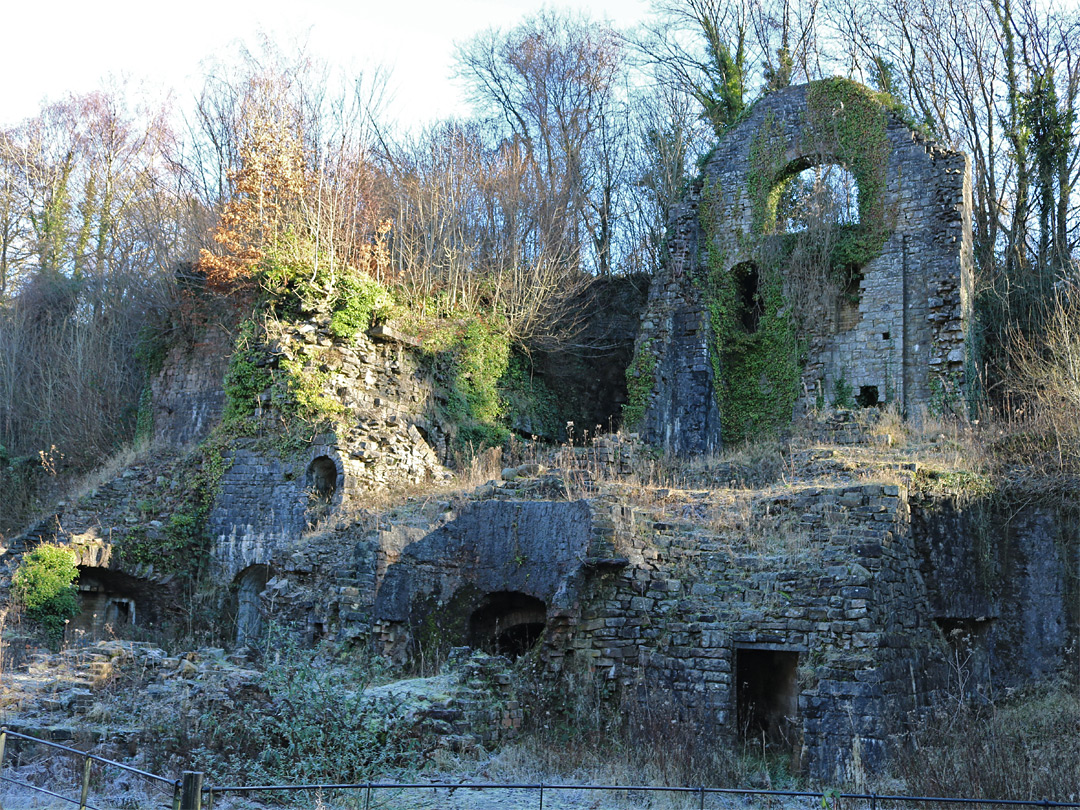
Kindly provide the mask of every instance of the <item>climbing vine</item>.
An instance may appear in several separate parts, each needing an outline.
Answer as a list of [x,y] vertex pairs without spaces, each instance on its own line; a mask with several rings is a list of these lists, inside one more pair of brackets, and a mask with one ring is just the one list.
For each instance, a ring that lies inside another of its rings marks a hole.
[[893,105],[891,97],[876,93],[860,83],[845,79],[834,78],[812,83],[807,88],[807,136],[810,140],[805,146],[812,150],[817,145],[827,144],[835,148],[835,159],[847,167],[859,185],[859,225],[842,227],[835,251],[834,265],[862,265],[879,254],[889,234],[885,205],[887,174],[889,163],[889,145],[887,109]]
[[628,428],[633,429],[641,426],[648,406],[648,400],[655,386],[655,377],[657,361],[652,338],[643,342],[638,348],[631,363],[626,369],[627,393],[627,401],[623,406],[623,423]]
[[752,232],[756,234],[769,233],[775,228],[777,203],[783,184],[776,181],[785,168],[787,146],[782,127],[777,121],[774,114],[768,113],[752,138],[749,149],[749,170],[746,180],[751,206]]
[[[715,393],[725,442],[740,442],[763,431],[772,431],[790,421],[801,371],[801,349],[794,320],[783,289],[782,264],[778,259],[757,265],[757,284],[751,302],[747,302],[717,240],[719,189],[708,184],[703,192],[699,214],[705,238],[704,272],[698,279],[710,320],[711,334],[710,359],[713,365]],[[756,308],[753,329],[749,328],[743,311],[748,303]]]
[[[834,225],[825,231],[777,235],[788,255],[808,255],[844,288],[851,286],[863,266],[881,252],[890,231],[884,204],[890,148],[887,135],[887,110],[894,105],[890,98],[848,79],[834,78],[813,83],[807,87],[807,118],[798,150],[806,157],[789,162],[787,138],[773,115],[766,116],[750,144],[747,182],[752,214],[752,233],[768,236],[777,233],[778,206],[791,179],[804,169],[816,164],[837,162],[850,171],[858,186],[859,223]],[[789,298],[802,299],[788,290]],[[822,244],[806,244],[816,240]]]

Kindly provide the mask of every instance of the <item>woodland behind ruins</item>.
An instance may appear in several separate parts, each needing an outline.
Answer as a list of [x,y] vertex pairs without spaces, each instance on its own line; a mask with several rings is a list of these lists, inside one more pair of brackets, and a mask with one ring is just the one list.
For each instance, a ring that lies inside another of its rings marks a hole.
[[343,76],[292,45],[263,41],[210,63],[197,99],[160,101],[126,81],[45,104],[37,116],[0,131],[0,670],[19,675],[0,703],[4,723],[89,744],[152,769],[195,767],[219,779],[356,781],[412,771],[564,774],[566,750],[583,768],[569,778],[786,785],[805,783],[1076,801],[1080,599],[1080,190],[1080,9],[1038,0],[655,0],[648,21],[632,31],[552,7],[507,30],[488,29],[457,46],[456,77],[468,89],[473,113],[406,131],[385,118],[386,75]]

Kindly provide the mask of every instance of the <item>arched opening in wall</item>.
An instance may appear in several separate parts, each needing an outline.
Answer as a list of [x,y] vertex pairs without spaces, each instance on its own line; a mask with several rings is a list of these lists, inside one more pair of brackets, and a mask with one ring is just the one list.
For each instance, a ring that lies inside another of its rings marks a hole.
[[77,586],[79,613],[69,621],[65,634],[65,642],[76,643],[114,637],[131,638],[136,627],[147,624],[143,608],[146,604],[145,589],[150,584],[117,571],[80,565]]
[[324,455],[316,458],[309,464],[306,475],[307,485],[315,497],[320,503],[329,504],[333,498],[337,489],[338,471],[335,462],[329,457]]
[[840,163],[816,162],[807,157],[793,163],[777,187],[776,195],[776,232],[781,233],[798,233],[830,226],[853,226],[859,224],[859,190],[854,175]]
[[758,266],[753,262],[744,262],[733,267],[731,271],[736,293],[737,317],[739,322],[747,333],[752,334],[757,331],[764,309],[763,299],[759,288],[760,282]]
[[856,396],[856,402],[860,407],[865,408],[876,407],[882,404],[880,398],[878,386],[872,385],[865,385],[860,387],[859,392]]
[[760,746],[762,742],[775,752],[792,752],[798,742],[798,685],[797,678],[798,652],[789,650],[752,648],[736,648],[735,653],[736,699],[738,734],[745,742]]
[[260,594],[264,591],[270,576],[269,566],[259,564],[247,566],[235,579],[233,584],[236,590],[235,612],[236,630],[235,640],[238,646],[256,643],[263,632],[263,620],[260,608]]
[[504,655],[514,660],[529,650],[538,642],[546,626],[547,613],[545,603],[541,600],[519,592],[504,591],[488,594],[470,617],[469,630],[470,646],[492,654]]

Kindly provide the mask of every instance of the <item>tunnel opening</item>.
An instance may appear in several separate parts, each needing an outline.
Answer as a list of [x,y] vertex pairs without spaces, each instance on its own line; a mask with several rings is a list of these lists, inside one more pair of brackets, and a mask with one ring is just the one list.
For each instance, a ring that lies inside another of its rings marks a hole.
[[758,745],[777,753],[789,753],[795,750],[797,741],[798,687],[797,676],[798,652],[787,650],[742,648],[736,650],[736,694],[738,733],[743,742]]
[[107,569],[80,565],[77,583],[78,614],[70,620],[65,631],[65,640],[69,643],[87,642],[112,637],[128,638],[132,636],[137,621],[143,623],[142,609],[137,609],[137,604],[144,601],[146,585],[127,575]]
[[269,566],[258,564],[247,566],[234,580],[235,598],[236,645],[242,646],[254,643],[261,637],[263,629],[263,620],[260,608],[260,596],[271,576]]
[[315,458],[309,465],[307,471],[307,484],[318,501],[324,504],[329,504],[337,490],[338,469],[336,465],[332,459],[325,455]]
[[546,626],[546,605],[542,600],[517,592],[499,592],[486,595],[470,618],[470,646],[492,654],[502,655],[515,659],[532,649],[540,639]]

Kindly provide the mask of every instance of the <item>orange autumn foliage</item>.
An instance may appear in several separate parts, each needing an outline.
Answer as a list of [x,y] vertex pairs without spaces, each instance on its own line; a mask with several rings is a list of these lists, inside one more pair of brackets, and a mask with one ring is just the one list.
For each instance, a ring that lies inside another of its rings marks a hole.
[[201,249],[198,267],[205,275],[210,286],[224,292],[240,290],[250,286],[257,266],[264,258],[266,248],[292,227],[299,230],[303,200],[307,184],[304,154],[299,139],[281,127],[256,117],[249,127],[240,150],[241,168],[229,177],[234,186],[233,198],[226,203],[211,237],[220,248],[220,253]]

